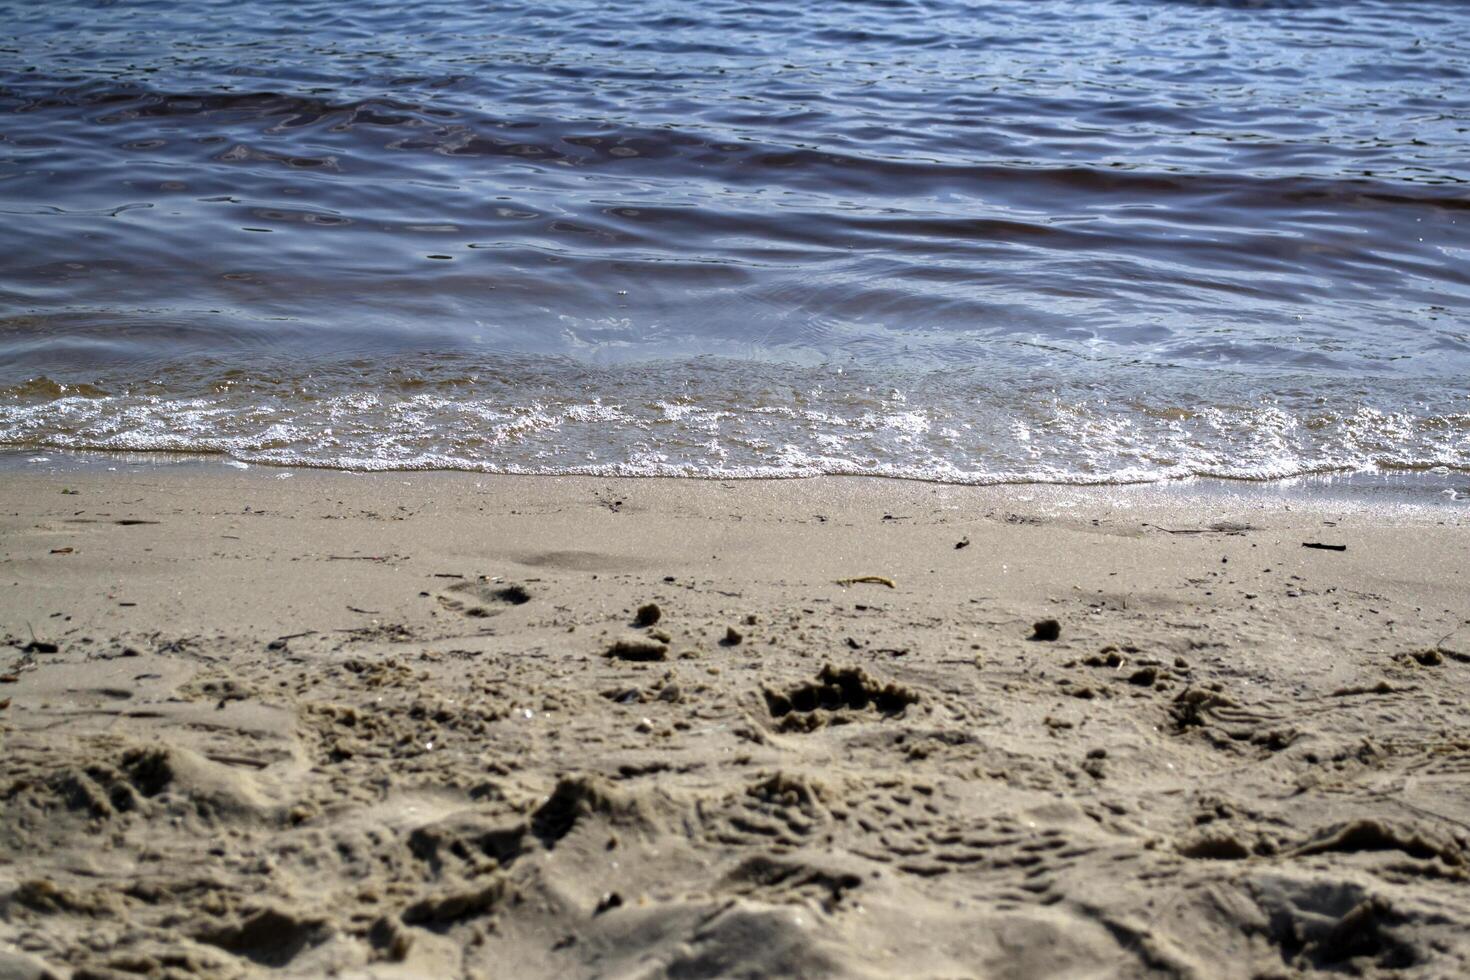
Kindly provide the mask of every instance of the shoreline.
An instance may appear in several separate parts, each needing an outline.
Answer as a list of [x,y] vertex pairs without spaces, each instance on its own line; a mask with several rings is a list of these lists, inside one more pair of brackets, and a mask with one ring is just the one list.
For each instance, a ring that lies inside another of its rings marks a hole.
[[1122,482],[1002,481],[987,483],[958,483],[883,474],[824,474],[781,476],[700,476],[649,474],[509,473],[464,469],[390,469],[368,470],[313,465],[239,461],[225,454],[162,450],[134,451],[54,449],[0,446],[0,478],[7,474],[47,474],[127,472],[171,472],[204,473],[227,477],[253,471],[261,475],[310,474],[392,478],[433,477],[490,480],[578,480],[610,482],[772,484],[811,482],[871,481],[877,485],[951,488],[964,491],[1021,494],[1032,491],[1058,497],[1115,494],[1148,497],[1152,505],[1171,499],[1181,504],[1202,504],[1224,498],[1274,505],[1348,504],[1396,509],[1406,507],[1470,515],[1470,472],[1449,469],[1322,472],[1287,477],[1256,479],[1204,476]]
[[[753,481],[272,470],[176,461],[28,469],[0,456],[0,729],[0,961],[161,974],[415,976],[963,975],[1276,976],[1344,967],[1432,976],[1470,971],[1463,893],[1470,866],[1470,742],[1470,512],[1381,494],[1223,493],[1212,487],[959,486],[856,477]],[[1060,638],[1032,639],[1034,624],[1051,618]]]

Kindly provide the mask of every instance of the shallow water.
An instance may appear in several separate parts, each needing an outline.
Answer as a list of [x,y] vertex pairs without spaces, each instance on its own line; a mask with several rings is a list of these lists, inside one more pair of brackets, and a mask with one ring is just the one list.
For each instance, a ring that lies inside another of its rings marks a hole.
[[1078,2],[590,3],[515,5],[218,2],[0,3],[0,445],[223,452],[243,460],[336,466],[700,475],[886,474],[963,482],[1147,480],[1196,475],[1273,479],[1321,471],[1470,470],[1470,6],[1459,2],[1092,0]]

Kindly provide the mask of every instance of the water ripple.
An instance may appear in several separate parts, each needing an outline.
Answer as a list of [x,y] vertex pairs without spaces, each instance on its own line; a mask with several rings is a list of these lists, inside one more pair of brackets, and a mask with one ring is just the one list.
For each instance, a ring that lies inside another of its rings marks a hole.
[[[1470,346],[1470,6],[1448,0],[850,0],[817,6],[786,0],[603,4],[574,0],[469,8],[456,4],[142,0],[127,5],[0,0],[0,428],[0,441],[119,448],[193,448],[320,464],[732,473],[879,472],[965,480],[1289,473],[1348,467],[1468,465],[1463,426]],[[429,402],[381,402],[385,371],[434,378],[441,357],[465,378],[499,377],[493,398],[465,383]],[[815,413],[779,410],[812,384],[825,392]],[[882,389],[911,399],[904,410],[863,393]]]

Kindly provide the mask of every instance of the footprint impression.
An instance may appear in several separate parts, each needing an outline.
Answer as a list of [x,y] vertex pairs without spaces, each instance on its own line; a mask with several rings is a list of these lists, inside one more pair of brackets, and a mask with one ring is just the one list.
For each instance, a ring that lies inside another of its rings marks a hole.
[[451,586],[436,595],[436,599],[443,608],[471,618],[483,618],[497,615],[508,606],[521,605],[531,600],[531,593],[522,585],[495,580],[481,576]]

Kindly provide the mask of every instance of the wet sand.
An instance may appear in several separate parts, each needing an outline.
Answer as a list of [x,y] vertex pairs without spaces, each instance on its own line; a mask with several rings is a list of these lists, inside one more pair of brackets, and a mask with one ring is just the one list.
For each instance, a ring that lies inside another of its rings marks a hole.
[[1470,530],[1464,512],[1174,490],[952,487],[858,479],[736,483],[418,474],[360,475],[155,466],[132,472],[0,472],[0,975],[111,976],[1115,976],[1282,977],[1320,970],[1450,977],[1470,972]]

